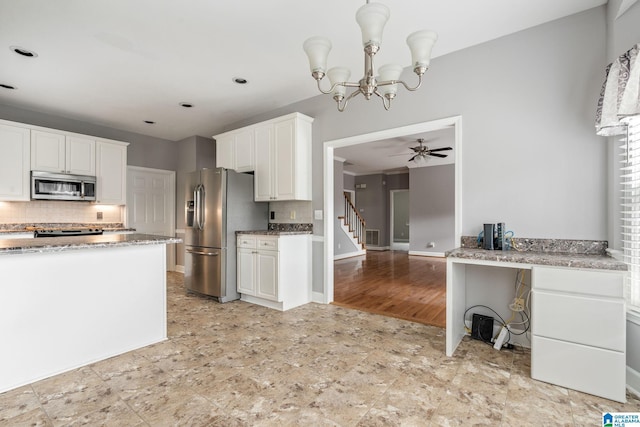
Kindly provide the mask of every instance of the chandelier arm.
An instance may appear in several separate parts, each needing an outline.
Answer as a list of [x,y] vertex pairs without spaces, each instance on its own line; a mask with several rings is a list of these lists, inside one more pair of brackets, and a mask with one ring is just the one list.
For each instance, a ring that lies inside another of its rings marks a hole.
[[321,79],[318,79],[317,82],[318,89],[321,93],[325,94],[329,94],[333,93],[336,87],[341,85],[345,87],[359,87],[359,83],[347,82],[337,82],[334,84],[326,91],[321,88]]
[[380,97],[383,103],[384,108],[388,111],[390,108],[391,99],[387,98],[379,93],[376,88],[376,90],[373,92],[379,97]]
[[[354,98],[356,96],[362,92],[358,88],[358,90],[353,91],[349,96],[343,99],[342,107],[340,101],[337,101],[337,105],[338,109],[339,112],[343,112],[345,109],[350,99]],[[354,86],[359,87],[359,84]]]
[[411,91],[415,91],[421,87],[423,81],[422,76],[422,74],[418,74],[418,80],[419,78],[417,85],[414,87],[413,88],[408,86],[404,81],[399,81],[396,83],[399,83],[403,85],[407,90]]

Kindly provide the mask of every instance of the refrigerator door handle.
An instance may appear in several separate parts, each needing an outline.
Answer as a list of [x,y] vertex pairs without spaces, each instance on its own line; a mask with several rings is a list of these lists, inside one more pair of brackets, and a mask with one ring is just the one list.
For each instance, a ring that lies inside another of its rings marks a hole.
[[200,209],[199,218],[199,226],[200,230],[204,230],[205,222],[206,221],[205,214],[205,188],[203,184],[200,184],[199,189],[200,194],[199,201],[199,211]]
[[204,230],[204,220],[203,218],[204,214],[204,210],[203,197],[204,193],[203,190],[204,188],[202,184],[198,184],[195,188],[194,193],[195,207],[194,212],[195,210],[195,219],[194,223],[199,230]]
[[219,256],[219,253],[217,252],[205,252],[195,251],[191,249],[190,249],[185,250],[189,253],[196,254],[196,255],[215,256]]

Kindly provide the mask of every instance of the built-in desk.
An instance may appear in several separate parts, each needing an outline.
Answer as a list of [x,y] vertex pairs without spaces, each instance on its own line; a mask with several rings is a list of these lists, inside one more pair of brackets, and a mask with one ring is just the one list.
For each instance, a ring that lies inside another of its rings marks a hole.
[[623,281],[626,270],[626,264],[604,255],[504,251],[490,251],[479,249],[460,248],[447,253],[446,354],[451,357],[466,333],[464,314],[468,307],[478,304],[489,306],[507,319],[511,312],[507,305],[515,298],[514,283],[518,270],[526,270],[531,284],[531,327],[530,334],[532,378],[618,401],[625,402],[626,373],[626,310],[623,292]]

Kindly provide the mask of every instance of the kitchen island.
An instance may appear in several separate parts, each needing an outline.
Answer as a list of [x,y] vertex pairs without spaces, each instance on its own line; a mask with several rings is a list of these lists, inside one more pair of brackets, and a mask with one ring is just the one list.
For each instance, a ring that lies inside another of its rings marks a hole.
[[178,243],[181,239],[141,234],[112,235],[0,240],[0,334],[3,350],[0,354],[0,392],[5,391],[166,339],[166,244]]

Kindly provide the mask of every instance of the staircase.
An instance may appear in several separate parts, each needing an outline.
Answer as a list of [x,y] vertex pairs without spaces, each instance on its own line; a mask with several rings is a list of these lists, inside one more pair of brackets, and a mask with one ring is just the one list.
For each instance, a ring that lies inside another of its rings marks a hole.
[[345,215],[338,217],[346,234],[352,237],[354,245],[362,251],[365,251],[365,239],[366,229],[364,220],[357,211],[355,207],[350,200],[347,193],[343,193],[344,197],[344,209]]

